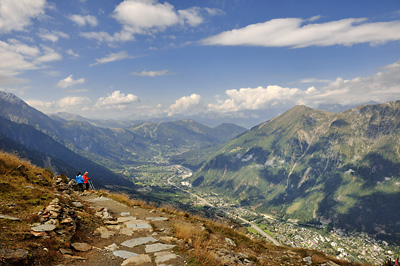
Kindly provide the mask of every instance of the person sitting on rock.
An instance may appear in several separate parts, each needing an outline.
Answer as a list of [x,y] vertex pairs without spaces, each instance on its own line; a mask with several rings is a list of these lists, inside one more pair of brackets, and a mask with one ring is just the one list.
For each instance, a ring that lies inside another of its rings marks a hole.
[[83,176],[82,175],[83,181],[83,185],[85,190],[89,190],[89,179],[91,179],[87,176],[88,174],[88,172],[85,172]]
[[83,192],[84,190],[84,180],[82,176],[81,172],[78,172],[78,173],[76,177],[76,181],[78,185],[78,191]]

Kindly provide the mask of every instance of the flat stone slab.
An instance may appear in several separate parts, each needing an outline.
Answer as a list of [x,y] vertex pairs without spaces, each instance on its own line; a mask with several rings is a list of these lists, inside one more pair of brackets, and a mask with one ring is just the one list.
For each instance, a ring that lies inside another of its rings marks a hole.
[[113,252],[113,255],[117,257],[120,257],[126,259],[136,256],[138,256],[138,254],[133,252],[122,250],[117,250]]
[[56,229],[56,225],[52,224],[45,224],[37,226],[30,228],[35,232],[43,232],[54,231],[52,230]]
[[138,222],[140,223],[132,222],[128,222],[130,223],[125,223],[126,227],[129,228],[133,228],[148,229],[153,227],[150,224],[146,223]]
[[147,217],[146,220],[155,221],[166,221],[169,219],[165,217]]
[[177,258],[177,255],[171,252],[165,251],[161,252],[159,252],[155,253],[156,258],[155,261],[158,266],[161,263],[168,262],[166,261],[172,260]]
[[124,216],[128,216],[132,213],[128,212],[121,212],[121,214],[119,215]]
[[157,243],[155,244],[146,245],[145,249],[146,253],[152,253],[160,251],[174,248],[176,245],[165,244]]
[[125,260],[121,265],[121,266],[134,265],[139,265],[147,263],[151,263],[152,262],[150,256],[146,254],[140,254],[140,255],[133,257],[130,258]]
[[92,246],[88,245],[90,244],[84,243],[80,243],[74,242],[76,243],[72,243],[71,245],[75,250],[79,251],[84,252],[88,251],[92,249]]
[[157,242],[159,241],[155,238],[151,237],[142,237],[140,238],[136,238],[122,242],[121,245],[128,247],[133,247],[145,244],[152,242]]
[[16,217],[13,217],[8,215],[0,214],[0,219],[6,219],[16,221],[20,221],[20,219]]

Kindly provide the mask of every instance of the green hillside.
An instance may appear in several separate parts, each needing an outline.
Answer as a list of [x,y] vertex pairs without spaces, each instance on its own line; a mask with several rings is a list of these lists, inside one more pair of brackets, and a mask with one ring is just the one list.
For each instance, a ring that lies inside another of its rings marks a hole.
[[228,195],[238,200],[242,205],[252,206],[260,212],[267,212],[287,218],[294,218],[304,222],[319,222],[353,230],[365,231],[387,239],[400,239],[400,212],[396,211],[400,197],[400,101],[383,104],[363,106],[337,114],[316,110],[302,106],[298,106],[275,118],[256,127],[228,143],[205,162],[192,178],[193,185],[198,188]]

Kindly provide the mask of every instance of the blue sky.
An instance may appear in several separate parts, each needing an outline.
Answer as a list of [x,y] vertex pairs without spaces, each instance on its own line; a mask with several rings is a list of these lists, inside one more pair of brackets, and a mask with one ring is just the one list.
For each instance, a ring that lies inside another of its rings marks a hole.
[[92,118],[137,119],[149,120],[159,118],[177,119],[190,118],[213,125],[226,121],[233,122],[249,127],[265,121],[299,103],[315,108],[323,104],[356,105],[372,101],[383,102],[400,99],[400,0],[371,1],[367,0],[283,0],[279,1],[261,0],[173,0],[169,1],[145,0],[56,0],[0,0],[0,90],[14,93],[32,106],[46,113],[67,112]]

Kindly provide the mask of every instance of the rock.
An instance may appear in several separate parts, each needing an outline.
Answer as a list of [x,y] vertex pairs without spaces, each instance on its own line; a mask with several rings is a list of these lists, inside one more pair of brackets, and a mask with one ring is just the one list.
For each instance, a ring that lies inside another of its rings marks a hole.
[[127,226],[125,227],[129,228],[146,229],[152,229],[152,226],[150,224],[141,222],[129,222],[124,224]]
[[104,248],[107,250],[110,251],[114,251],[118,249],[118,245],[114,243]]
[[69,217],[64,219],[59,223],[64,224],[68,224],[73,223],[73,219]]
[[83,206],[83,204],[81,202],[77,201],[73,202],[72,201],[72,205],[78,208],[82,208]]
[[169,219],[165,217],[147,217],[146,220],[155,221],[166,221]]
[[142,237],[138,238],[135,238],[130,240],[124,241],[124,242],[120,244],[127,247],[133,247],[145,244],[152,242],[158,242],[158,240],[152,237]]
[[8,215],[0,214],[0,219],[6,219],[16,221],[20,221],[20,219],[15,217],[10,216]]
[[61,254],[66,255],[66,254],[69,255],[73,255],[73,254],[72,250],[60,248],[59,250]]
[[122,250],[117,250],[113,252],[113,255],[119,257],[126,259],[136,256],[138,256],[138,254],[133,252]]
[[130,215],[130,212],[121,212],[120,216],[121,215],[122,216],[126,216]]
[[105,227],[101,227],[97,228],[94,232],[95,234],[99,234],[101,238],[106,239],[110,238],[110,237],[115,235],[115,232],[110,231]]
[[86,260],[86,258],[78,256],[74,256],[66,254],[65,253],[64,258],[79,260]]
[[10,264],[8,265],[19,265],[19,263],[21,263],[27,260],[28,255],[28,251],[23,249],[15,249],[17,250],[11,249],[0,249],[0,262],[6,262],[5,266],[6,264],[7,266],[9,262]]
[[150,256],[146,254],[140,254],[140,255],[133,257],[130,258],[125,260],[121,265],[122,266],[135,265],[139,265],[147,263],[151,263],[152,262]]
[[72,243],[71,246],[76,250],[81,252],[85,252],[91,250],[92,248],[92,246],[91,246],[86,243],[80,243],[74,242],[76,243]]
[[154,244],[146,245],[145,249],[146,253],[151,253],[160,251],[168,249],[171,249],[175,247],[175,245],[165,244],[158,243]]
[[32,230],[35,232],[45,232],[54,231],[52,230],[56,229],[56,225],[52,224],[44,224],[42,225],[37,226],[33,227],[32,226]]
[[45,211],[50,212],[57,212],[57,213],[61,212],[62,208],[61,206],[57,205],[48,205],[45,210]]
[[161,263],[163,263],[173,259],[176,259],[177,257],[178,256],[171,252],[167,252],[163,251],[165,252],[159,252],[155,253],[156,258],[155,261],[158,266]]
[[236,247],[236,246],[235,242],[231,239],[229,238],[225,238],[226,243],[230,246]]
[[31,231],[31,234],[35,236],[36,237],[43,237],[49,235],[45,232],[37,232]]
[[307,263],[310,264],[312,263],[312,257],[308,256],[302,259],[302,260]]
[[118,225],[118,222],[116,221],[108,220],[103,222],[107,225]]

